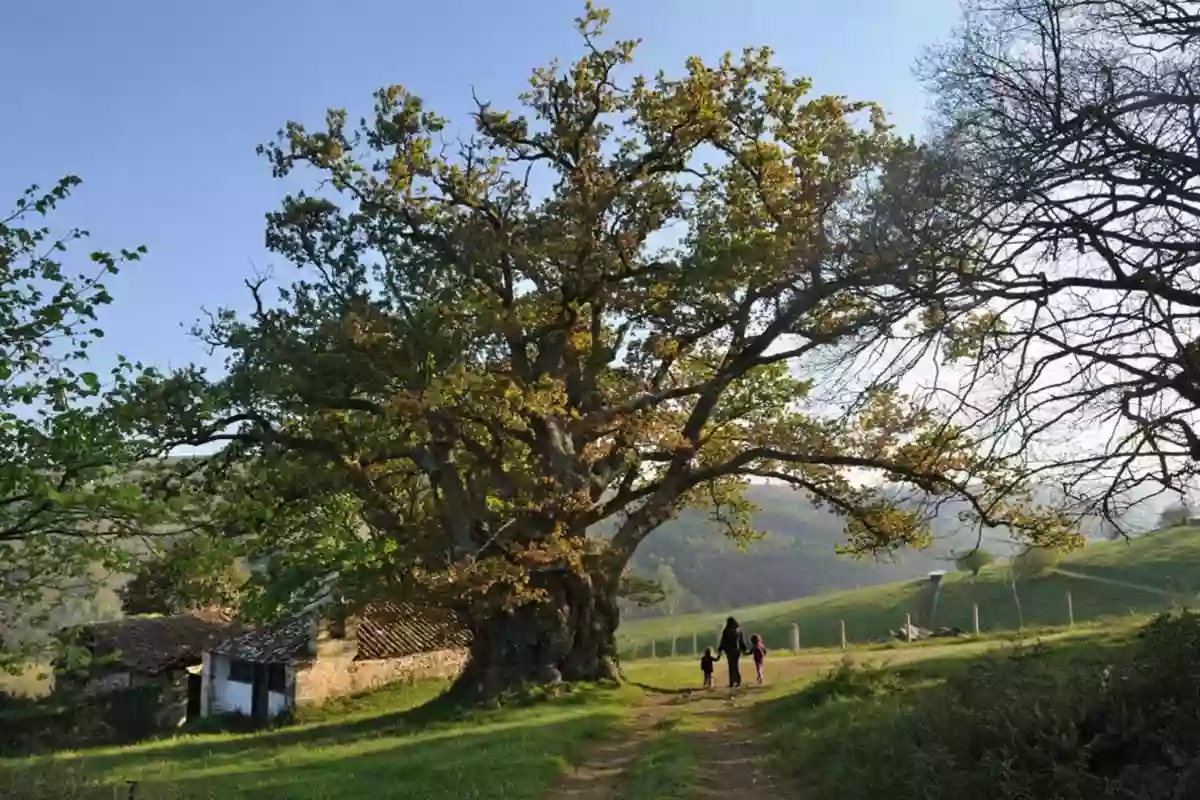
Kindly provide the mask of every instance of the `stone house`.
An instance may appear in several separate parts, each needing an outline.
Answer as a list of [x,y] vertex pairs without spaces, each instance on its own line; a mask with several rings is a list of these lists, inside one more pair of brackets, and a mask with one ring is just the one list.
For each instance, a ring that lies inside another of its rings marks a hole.
[[448,612],[420,611],[407,604],[378,602],[367,605],[360,614],[346,618],[325,607],[296,616],[278,625],[246,633],[213,645],[203,655],[200,714],[235,713],[263,722],[302,704],[358,693],[396,681],[455,677],[466,663],[470,634],[458,618]]
[[91,658],[82,668],[71,668],[61,662],[55,664],[55,692],[97,701],[110,697],[109,707],[129,719],[111,720],[119,728],[145,733],[178,726],[200,714],[201,680],[200,669],[205,651],[219,642],[245,630],[221,610],[207,610],[168,616],[135,616],[113,621],[73,627],[60,634],[64,642],[85,649]]

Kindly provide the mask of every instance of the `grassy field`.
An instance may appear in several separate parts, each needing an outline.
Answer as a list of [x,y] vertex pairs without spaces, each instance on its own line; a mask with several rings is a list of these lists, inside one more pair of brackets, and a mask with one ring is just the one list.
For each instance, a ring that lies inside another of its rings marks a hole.
[[[1063,626],[1069,621],[1066,594],[1070,591],[1075,621],[1081,623],[1131,615],[1146,615],[1165,609],[1172,598],[1180,604],[1194,603],[1200,584],[1200,528],[1179,528],[1125,541],[1097,543],[1063,559],[1055,573],[1017,584],[1025,627]],[[840,621],[845,620],[848,640],[861,643],[886,639],[889,630],[900,628],[909,612],[918,622],[929,601],[929,582],[921,580],[882,585],[721,612],[637,621],[622,626],[620,633],[622,656],[626,660],[649,655],[652,640],[658,657],[669,654],[673,636],[678,653],[691,653],[693,633],[700,649],[714,643],[727,612],[736,615],[747,633],[761,632],[769,648],[788,648],[792,624],[798,625],[801,647],[832,647],[840,642]],[[979,605],[981,633],[993,634],[1017,630],[1019,617],[1011,588],[1007,581],[1007,565],[997,564],[983,570],[977,578],[954,572],[944,578],[935,623],[972,630],[972,606]]]
[[[821,705],[810,694],[832,678],[844,656],[837,648],[839,619],[846,619],[852,640],[878,639],[922,603],[921,587],[908,582],[738,610],[747,632],[762,631],[773,651],[768,659],[766,688],[752,687],[731,706],[721,691],[694,695],[701,700],[647,707],[699,687],[700,673],[690,651],[690,631],[697,631],[701,647],[714,636],[725,614],[701,615],[633,624],[621,631],[643,645],[656,637],[660,656],[668,652],[671,632],[679,636],[680,657],[626,661],[625,672],[631,684],[621,689],[577,688],[541,702],[464,712],[442,702],[443,682],[402,685],[303,712],[296,725],[256,734],[193,734],[132,746],[0,761],[0,797],[28,800],[126,797],[126,786],[135,781],[138,800],[257,797],[296,800],[343,797],[525,799],[555,796],[562,777],[598,748],[636,736],[632,756],[613,780],[618,798],[690,798],[721,762],[727,726],[757,724],[757,736],[778,755],[780,773],[813,788],[813,797],[837,797],[853,774],[838,772],[833,744],[871,740],[892,747],[910,691],[932,692],[992,651],[1035,639],[1064,653],[1095,653],[1129,641],[1131,628],[1168,604],[1167,575],[1177,601],[1188,602],[1200,580],[1200,529],[1170,531],[1131,543],[1101,543],[1064,561],[1056,574],[1020,586],[1027,627],[1015,635],[1016,612],[1000,566],[985,571],[975,580],[957,574],[946,578],[937,623],[969,627],[971,603],[980,603],[985,637],[862,646],[850,650],[856,660],[881,663],[907,687],[901,694]],[[1065,593],[1072,591],[1077,624],[1072,630],[1040,628],[1065,623]],[[800,624],[803,652],[784,652],[792,622]]]
[[[693,658],[643,660],[626,665],[629,684],[617,690],[580,686],[558,694],[487,710],[462,711],[443,702],[444,682],[396,686],[303,711],[296,725],[254,734],[194,734],[123,748],[104,748],[32,758],[0,760],[0,797],[16,800],[67,800],[125,798],[129,781],[136,781],[137,800],[195,800],[199,798],[466,798],[506,800],[577,796],[561,787],[590,758],[603,792],[578,796],[683,800],[724,785],[729,768],[759,777],[763,796],[796,796],[789,787],[812,784],[828,790],[813,797],[837,797],[844,775],[831,765],[830,745],[898,707],[888,698],[814,707],[811,690],[827,682],[846,656],[839,651],[813,650],[798,654],[774,653],[768,658],[767,687],[697,692],[700,676]],[[907,686],[923,690],[965,672],[989,652],[1006,652],[1011,643],[997,639],[941,641],[884,649],[856,648],[850,654],[861,663],[875,661]],[[1087,626],[1022,640],[1065,651],[1074,648],[1094,653],[1109,645],[1130,641],[1132,620],[1116,627]],[[629,756],[613,769],[606,753],[622,751]],[[767,772],[788,783],[770,783]]]
[[322,798],[498,798],[522,800],[540,797],[585,744],[612,733],[630,702],[629,690],[578,689],[544,702],[486,711],[460,712],[436,700],[447,684],[426,682],[401,685],[308,712],[298,725],[258,734],[195,735],[138,745],[26,759],[0,760],[0,798],[38,799],[113,798],[115,788],[137,780],[137,800],[177,798],[283,798],[299,800]]

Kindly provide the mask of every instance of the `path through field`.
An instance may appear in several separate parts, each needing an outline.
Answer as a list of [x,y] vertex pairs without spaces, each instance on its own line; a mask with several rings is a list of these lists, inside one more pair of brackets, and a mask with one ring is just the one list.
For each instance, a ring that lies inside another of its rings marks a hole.
[[1127,588],[1167,597],[1170,593],[1164,589],[1102,576],[1092,575],[1060,568],[1053,570],[1059,574],[1074,579],[1095,582],[1123,588]]
[[[737,690],[721,688],[710,690],[680,688],[699,678],[697,666],[689,659],[636,662],[638,666],[630,669],[630,679],[645,692],[639,704],[631,712],[619,736],[595,744],[545,797],[578,800],[682,800],[686,798],[715,798],[728,796],[732,784],[762,798],[804,798],[805,792],[772,757],[771,732],[752,728],[756,705],[778,695],[778,690],[800,689],[808,679],[824,674],[844,657],[840,652],[784,654],[768,659],[768,686],[749,685]],[[895,665],[947,656],[969,656],[1002,645],[1000,641],[982,641],[878,651],[851,651],[855,659]],[[672,770],[677,778],[644,790],[647,772]],[[654,753],[669,753],[686,760],[671,766],[652,759]],[[724,665],[718,665],[718,685],[724,678]],[[673,737],[673,751],[664,749],[668,737]]]
[[569,771],[546,797],[576,800],[648,800],[629,786],[628,771],[637,759],[646,753],[656,738],[673,729],[683,736],[697,767],[690,794],[669,797],[715,798],[728,796],[731,783],[737,781],[739,789],[760,797],[802,797],[800,791],[781,775],[770,757],[768,744],[758,732],[752,730],[748,717],[753,705],[764,693],[756,687],[738,690],[716,689],[711,691],[675,692],[649,690],[641,704],[632,714],[621,738],[597,744],[578,765]]

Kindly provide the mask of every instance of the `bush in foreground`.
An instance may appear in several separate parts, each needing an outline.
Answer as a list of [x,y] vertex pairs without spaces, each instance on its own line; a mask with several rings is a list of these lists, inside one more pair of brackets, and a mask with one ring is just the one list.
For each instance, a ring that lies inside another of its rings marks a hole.
[[[794,701],[813,708],[798,716],[794,705],[778,718],[797,768],[830,795],[840,798],[875,797],[970,798],[1136,798],[1172,800],[1200,795],[1200,616],[1184,612],[1155,619],[1134,641],[1117,650],[1078,653],[1035,646],[985,658],[965,672],[933,686],[899,688],[846,664]],[[871,691],[845,691],[869,686]]]

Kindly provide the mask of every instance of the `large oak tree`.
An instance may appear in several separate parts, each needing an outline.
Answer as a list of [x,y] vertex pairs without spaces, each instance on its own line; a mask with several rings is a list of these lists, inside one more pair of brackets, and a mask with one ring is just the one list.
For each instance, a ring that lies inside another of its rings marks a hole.
[[[221,378],[193,369],[141,386],[137,417],[182,444],[224,443],[214,474],[229,532],[252,543],[263,601],[297,605],[331,588],[347,596],[410,595],[460,609],[475,629],[473,656],[462,685],[487,693],[519,681],[612,676],[619,579],[639,543],[686,505],[707,507],[735,537],[749,534],[741,488],[756,478],[786,482],[846,517],[848,548],[867,552],[924,542],[924,513],[880,488],[903,482],[932,497],[962,495],[985,523],[1009,522],[1040,543],[1063,543],[1073,536],[1056,513],[1029,511],[1004,464],[974,456],[978,443],[892,385],[816,404],[815,387],[837,384],[843,357],[883,351],[893,331],[919,317],[945,260],[961,258],[957,227],[941,224],[924,150],[892,133],[878,107],[813,92],[807,80],[789,78],[759,49],[709,65],[692,58],[681,77],[639,77],[630,71],[635,42],[602,40],[605,12],[591,8],[578,23],[585,49],[577,63],[535,71],[520,116],[479,103],[469,138],[450,137],[446,122],[399,85],[378,91],[373,114],[354,126],[344,111],[331,111],[319,131],[292,122],[264,152],[278,177],[314,175],[314,191],[289,195],[268,220],[267,243],[302,274],[272,299],[262,281],[251,282],[255,308],[247,317],[222,311],[200,333],[229,357]],[[588,534],[605,520],[615,529],[609,537]]]

